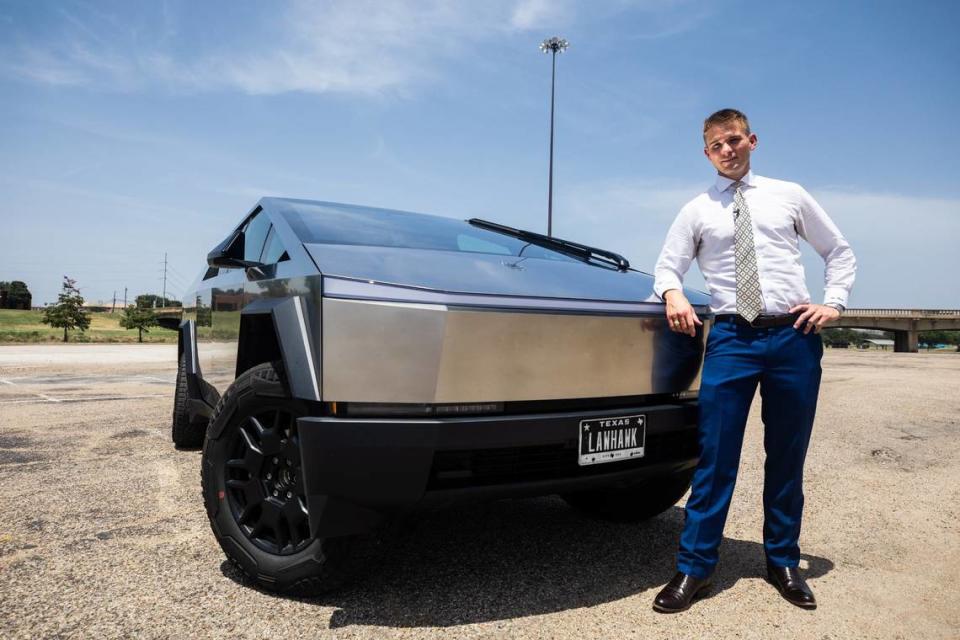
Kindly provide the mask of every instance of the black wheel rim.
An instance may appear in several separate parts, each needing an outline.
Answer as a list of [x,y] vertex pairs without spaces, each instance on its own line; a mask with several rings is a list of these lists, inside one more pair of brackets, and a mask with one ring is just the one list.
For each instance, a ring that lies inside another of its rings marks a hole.
[[264,410],[241,421],[230,443],[228,460],[226,464],[225,491],[232,515],[246,537],[263,550],[276,555],[287,555],[300,551],[311,542],[306,502],[300,463],[299,439],[296,428],[296,416],[282,409]]

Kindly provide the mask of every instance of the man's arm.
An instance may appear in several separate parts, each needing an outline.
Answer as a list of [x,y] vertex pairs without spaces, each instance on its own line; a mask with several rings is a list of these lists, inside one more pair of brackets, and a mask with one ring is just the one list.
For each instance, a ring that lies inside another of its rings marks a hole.
[[696,335],[696,326],[702,324],[692,307],[682,292],[682,280],[696,254],[697,242],[689,210],[683,209],[678,215],[669,230],[654,270],[655,278],[654,289],[656,294],[666,302],[666,314],[670,328],[674,332],[685,333],[691,336]]
[[836,319],[847,305],[849,294],[855,278],[856,262],[852,249],[835,224],[812,196],[801,187],[800,191],[800,211],[798,232],[818,253],[823,259],[825,264],[824,275],[825,284],[824,301],[822,305],[811,304],[799,305],[791,309],[791,312],[800,311],[801,315],[794,327],[799,328],[806,323],[805,334],[812,329],[818,332],[829,322]]

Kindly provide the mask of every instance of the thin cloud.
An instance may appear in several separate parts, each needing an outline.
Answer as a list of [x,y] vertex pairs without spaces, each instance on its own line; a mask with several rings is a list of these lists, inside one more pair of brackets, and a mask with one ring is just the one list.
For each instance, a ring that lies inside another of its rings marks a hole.
[[[919,308],[960,308],[960,288],[951,284],[960,262],[956,257],[956,238],[960,229],[960,199],[924,197],[891,193],[866,193],[859,191],[831,189],[810,189],[812,193],[831,215],[851,244],[858,259],[858,274],[851,301],[853,306],[868,307],[909,306]],[[817,260],[811,260],[807,269],[808,281],[822,282],[822,269]],[[941,287],[930,286],[931,282],[945,282]],[[897,300],[898,304],[892,306],[889,300]]]
[[56,86],[75,86],[89,84],[90,78],[87,73],[76,65],[64,64],[63,60],[50,51],[33,47],[23,47],[15,59],[9,59],[2,65],[7,74],[41,84]]
[[[680,207],[710,183],[684,183],[672,180],[621,179],[581,183],[559,191],[555,200],[558,204],[554,219],[557,236],[619,252],[630,259],[632,266],[643,271],[651,272],[668,228]],[[689,284],[697,287],[702,282],[695,277]]]
[[256,48],[247,56],[211,56],[192,69],[192,75],[204,83],[222,82],[252,94],[269,94],[287,92],[378,94],[388,92],[399,92],[437,79],[442,62],[465,54],[488,40],[512,30],[527,30],[562,21],[567,3],[562,0],[549,5],[538,0],[505,1],[482,3],[456,3],[445,0],[396,0],[386,3],[374,0],[318,4],[297,3],[281,22],[282,45],[272,50]]
[[[948,284],[940,288],[921,286],[956,272],[958,265],[954,246],[960,218],[960,199],[921,197],[892,193],[866,193],[848,189],[810,187],[810,191],[833,218],[852,246],[858,260],[858,272],[850,306],[873,307],[960,308],[960,290]],[[616,251],[628,257],[635,268],[651,273],[667,231],[680,207],[710,184],[709,179],[699,183],[624,179],[580,184],[559,191],[555,200],[554,225],[558,236]],[[814,300],[821,299],[823,287],[823,262],[806,243],[800,243],[808,288]],[[703,281],[694,264],[686,280],[687,287],[703,288]]]
[[562,0],[521,0],[513,9],[510,21],[511,26],[517,29],[525,30],[557,26],[568,22],[573,12],[572,4],[568,1]]
[[42,179],[10,179],[3,177],[0,182],[16,182],[17,186],[40,193],[52,193],[95,202],[106,206],[101,210],[114,212],[125,219],[135,218],[148,222],[167,223],[172,219],[203,216],[203,212],[194,210],[181,206],[167,206],[146,198],[103,190],[77,187],[58,181]]
[[[81,5],[78,10],[61,9],[45,44],[35,45],[36,37],[17,32],[0,45],[0,73],[43,84],[92,86],[117,91],[134,91],[150,83],[160,83],[174,90],[195,92],[233,88],[250,94],[273,94],[289,92],[366,94],[401,93],[440,77],[443,62],[463,56],[490,40],[520,31],[551,28],[572,23],[579,6],[571,0],[495,0],[483,3],[465,3],[446,0],[336,0],[328,2],[295,2],[279,13],[266,9],[259,19],[214,44],[180,35],[179,24],[189,23],[189,15],[175,15],[169,5],[134,7],[136,28],[124,28],[116,18]],[[642,11],[646,22],[657,24],[659,14],[674,15],[678,3],[652,4],[646,1],[621,1],[590,8],[590,13],[604,18],[628,10]],[[185,4],[183,11],[198,11]]]
[[[53,85],[88,85],[125,90],[151,80],[194,91],[232,87],[253,95],[292,92],[369,94],[401,89],[435,78],[440,63],[497,34],[523,27],[521,22],[533,23],[552,12],[507,0],[489,3],[454,3],[443,0],[397,0],[387,3],[376,0],[322,2],[296,2],[276,17],[268,11],[260,22],[218,44],[187,52],[175,46],[176,22],[165,5],[156,17],[154,32],[135,30],[119,31],[113,23],[97,13],[59,11],[57,33],[44,45],[35,45],[24,33],[8,40],[0,71],[26,80]],[[520,11],[518,22],[513,20],[515,9]]]

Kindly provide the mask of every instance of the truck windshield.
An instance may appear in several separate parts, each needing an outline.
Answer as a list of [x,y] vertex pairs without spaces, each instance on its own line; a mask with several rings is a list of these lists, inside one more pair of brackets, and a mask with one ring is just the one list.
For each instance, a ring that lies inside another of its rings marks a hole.
[[309,244],[326,244],[372,246],[494,254],[566,261],[579,261],[568,254],[469,224],[465,221],[437,216],[390,210],[335,204],[296,202],[282,208],[283,215],[302,241]]

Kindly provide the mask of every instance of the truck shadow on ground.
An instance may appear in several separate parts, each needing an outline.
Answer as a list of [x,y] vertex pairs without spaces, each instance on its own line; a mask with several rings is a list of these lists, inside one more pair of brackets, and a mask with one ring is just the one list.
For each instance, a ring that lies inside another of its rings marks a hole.
[[[643,524],[619,524],[593,520],[570,508],[556,497],[462,506],[409,519],[390,527],[352,587],[303,601],[337,608],[330,618],[331,629],[360,624],[390,627],[441,627],[510,619],[593,606],[629,597],[663,585],[674,573],[676,547],[683,521],[683,510],[677,506]],[[721,550],[722,558],[710,597],[714,597],[736,584],[739,579],[765,576],[763,546],[757,542],[724,538]],[[803,554],[805,575],[813,580],[829,572],[835,565],[828,559]],[[225,576],[248,587],[251,583],[226,561],[221,567]]]

